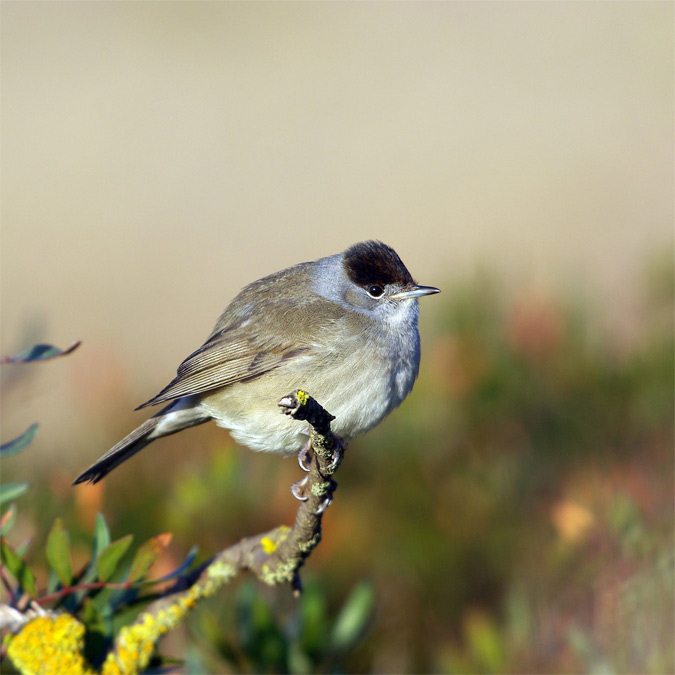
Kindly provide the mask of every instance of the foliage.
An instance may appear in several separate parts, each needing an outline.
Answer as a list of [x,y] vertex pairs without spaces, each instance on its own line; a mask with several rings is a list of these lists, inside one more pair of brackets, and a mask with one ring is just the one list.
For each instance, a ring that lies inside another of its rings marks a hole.
[[[9,597],[6,606],[9,615],[16,619],[20,611],[30,608],[32,615],[13,626],[16,636],[7,635],[5,641],[10,657],[22,673],[53,672],[57,666],[70,673],[91,672],[88,663],[99,667],[119,628],[118,623],[130,620],[142,606],[157,595],[157,588],[185,573],[195,560],[196,548],[177,569],[158,579],[149,580],[148,573],[172,540],[170,534],[158,535],[140,545],[134,553],[131,549],[133,534],[113,541],[103,514],[97,516],[90,559],[75,572],[73,567],[69,534],[60,517],[54,521],[48,534],[44,552],[50,572],[46,588],[38,589],[36,576],[27,561],[28,545],[17,547],[10,545],[7,539],[16,521],[16,508],[13,501],[29,489],[28,483],[11,483],[2,485],[0,504],[12,503],[2,516],[2,536],[0,543],[2,581]],[[80,343],[76,343],[64,351],[48,345],[40,345],[27,349],[18,356],[2,359],[2,363],[25,363],[44,360],[72,352]],[[37,424],[33,424],[26,432],[1,448],[3,458],[17,454],[26,448],[36,436]],[[102,672],[113,672],[109,667]]]
[[299,603],[290,616],[280,617],[276,612],[268,594],[254,582],[246,581],[239,588],[232,603],[212,603],[213,611],[197,613],[191,623],[190,635],[193,647],[188,651],[186,666],[188,672],[194,674],[218,671],[223,661],[228,662],[234,672],[286,672],[290,673],[343,672],[349,655],[368,633],[374,610],[374,590],[372,584],[364,581],[356,584],[344,600],[342,605],[331,617],[326,606],[324,594],[317,583],[310,583],[305,589]]
[[[444,285],[440,312],[431,317],[431,303],[422,308],[423,369],[412,396],[379,428],[350,445],[341,468],[340,491],[326,515],[325,536],[307,568],[303,598],[247,582],[204,603],[160,649],[181,656],[184,672],[613,672],[674,673],[673,448],[673,264],[650,269],[650,285],[642,295],[639,325],[621,339],[601,323],[596,307],[588,299],[565,302],[543,293],[509,291],[491,276]],[[296,463],[236,449],[222,431],[204,426],[140,454],[131,473],[121,470],[88,492],[52,489],[60,480],[58,470],[45,468],[41,488],[19,502],[24,525],[18,530],[15,505],[4,512],[2,525],[11,527],[12,566],[27,586],[32,572],[37,594],[62,591],[68,572],[64,542],[68,543],[73,586],[96,559],[88,583],[125,583],[138,549],[122,535],[132,531],[137,542],[170,530],[175,538],[154,565],[160,578],[181,566],[193,544],[210,553],[241,537],[289,519],[294,507],[287,488],[297,477]],[[101,588],[84,604],[97,608],[112,599],[126,600],[98,618],[76,609],[88,630],[84,651],[98,669],[96,658],[140,607],[124,591],[136,590],[136,601],[163,590],[162,584],[133,583],[134,589]],[[117,535],[117,548],[91,541],[88,512],[94,495]],[[92,450],[73,448],[73,472]],[[55,572],[46,554],[48,540],[61,571]],[[23,544],[27,528],[36,541],[28,551]],[[125,429],[108,427],[111,445]],[[64,528],[43,516],[60,513]],[[92,423],[102,429],[108,408]],[[65,456],[64,447],[49,447],[55,456]]]
[[[158,579],[150,580],[147,575],[173,538],[167,533],[150,538],[131,555],[132,534],[113,541],[104,516],[97,514],[92,551],[86,563],[74,573],[69,533],[60,517],[55,520],[48,533],[44,552],[50,572],[47,587],[38,591],[36,577],[24,555],[1,538],[2,580],[11,598],[3,607],[5,648],[14,665],[25,675],[63,670],[72,674],[138,673],[162,664],[162,658],[152,658],[160,638],[181,623],[191,609],[236,575],[239,568],[254,570],[254,557],[261,552],[262,580],[274,576],[273,557],[286,571],[288,561],[280,556],[293,538],[298,540],[302,549],[290,553],[301,562],[309,552],[307,537],[313,542],[320,539],[321,510],[317,511],[326,493],[310,497],[299,508],[305,511],[299,531],[283,526],[262,536],[261,550],[252,545],[253,536],[220,553],[205,565],[193,570],[195,548],[180,567]],[[291,653],[282,648],[286,643],[281,631],[270,622],[265,610],[250,597],[240,603],[240,625],[245,635],[241,648],[266,664],[270,658],[296,670],[298,663],[303,671],[312,660],[297,646]],[[327,479],[340,461],[333,462],[334,439],[330,433],[330,416],[304,391],[284,399],[284,412],[310,421],[315,457],[308,478],[325,489]],[[372,591],[362,586],[348,599],[328,638],[331,652],[339,656],[355,642],[367,620],[372,603]],[[52,347],[41,345],[2,362],[24,363],[65,354]],[[27,432],[2,448],[6,456],[17,454],[31,443],[38,425],[33,425]],[[3,533],[9,533],[16,520],[13,503],[3,519]],[[5,492],[5,502],[26,490],[11,489]],[[140,608],[153,599],[152,607],[134,619]],[[282,649],[269,651],[270,636]],[[261,616],[268,629],[258,630]],[[297,569],[291,577],[299,584]],[[318,529],[306,528],[310,520]],[[281,532],[280,540],[270,538]],[[227,554],[234,562],[225,562]],[[243,552],[250,551],[250,560]]]

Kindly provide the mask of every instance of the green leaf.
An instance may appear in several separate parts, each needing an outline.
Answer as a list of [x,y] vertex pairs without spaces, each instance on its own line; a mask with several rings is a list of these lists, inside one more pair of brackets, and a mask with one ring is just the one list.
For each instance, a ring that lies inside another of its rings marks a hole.
[[119,563],[129,548],[133,539],[133,535],[129,534],[103,548],[95,561],[97,575],[100,581],[107,581],[112,577],[116,570]]
[[24,350],[15,356],[11,357],[4,357],[0,359],[0,363],[12,363],[14,364],[45,360],[69,354],[79,347],[81,342],[77,341],[64,350],[58,348],[51,345],[43,344],[34,345]]
[[13,503],[8,510],[3,514],[0,520],[0,536],[4,536],[10,531],[13,526],[16,519],[16,515],[17,511],[16,507]]
[[32,539],[28,539],[20,545],[13,548],[17,555],[24,558],[27,554],[30,547],[32,543]]
[[82,609],[79,613],[78,617],[86,627],[85,656],[89,661],[94,662],[106,651],[107,644],[107,640],[110,636],[111,622],[105,620],[104,616],[97,608],[90,598],[85,598]]
[[332,649],[339,651],[346,651],[364,634],[369,620],[373,612],[375,595],[371,582],[363,582],[357,585],[345,602],[336,620],[331,633],[330,642]]
[[92,559],[95,559],[103,549],[107,547],[111,542],[111,537],[109,529],[103,514],[99,512],[96,517],[92,555]]
[[200,675],[209,671],[205,662],[204,657],[199,648],[195,645],[188,644],[184,652],[184,666],[183,670],[189,675]]
[[325,598],[317,586],[310,582],[304,590],[301,599],[301,623],[302,627],[301,640],[303,651],[311,655],[320,655],[324,649],[329,631],[329,624]]
[[0,507],[7,503],[12,501],[27,491],[30,485],[27,483],[8,483],[0,486]]
[[479,672],[503,672],[507,659],[507,651],[503,637],[493,617],[480,611],[471,611],[465,618],[464,626],[465,642],[469,651],[478,665]]
[[49,569],[49,576],[46,589],[47,594],[49,595],[55,592],[59,588],[60,581],[57,575],[53,569]]
[[0,541],[0,561],[18,582],[19,586],[31,596],[36,597],[37,593],[35,576],[24,560],[11,548],[3,537]]
[[132,583],[143,579],[149,570],[170,543],[172,538],[172,533],[163,533],[152,538],[141,545],[135,555],[131,564],[128,581]]
[[72,568],[70,556],[69,539],[68,534],[60,518],[57,518],[54,522],[47,539],[46,552],[46,556],[51,568],[53,569],[62,585],[66,587],[70,586],[72,579]]
[[33,440],[36,434],[38,428],[38,424],[34,423],[20,436],[0,446],[0,455],[3,458],[16,454],[29,445]]
[[78,579],[78,583],[88,583],[97,577],[96,561],[100,553],[104,549],[110,544],[111,540],[110,532],[104,517],[102,513],[98,513],[96,518],[91,557],[87,569]]

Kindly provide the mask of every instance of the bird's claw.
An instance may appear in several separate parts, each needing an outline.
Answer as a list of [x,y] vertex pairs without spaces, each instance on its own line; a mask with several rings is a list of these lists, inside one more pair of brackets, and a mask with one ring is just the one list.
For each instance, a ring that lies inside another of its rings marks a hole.
[[[327,476],[333,473],[337,468],[343,459],[345,446],[339,439],[335,439],[335,446],[330,463],[326,468],[321,470]],[[312,457],[310,450],[312,447],[310,439],[302,448],[298,453],[297,457],[300,468],[305,472],[309,473],[311,469]],[[291,491],[294,497],[300,501],[304,502],[308,500],[306,487],[310,476],[306,475],[291,486]],[[331,483],[326,495],[314,514],[321,515],[332,502],[332,494],[338,484],[328,477],[327,480]]]
[[310,472],[311,459],[312,459],[309,451],[312,443],[308,441],[299,452],[297,457],[298,459],[298,463],[301,469],[306,472]]
[[308,476],[304,476],[303,478],[297,481],[291,485],[291,491],[294,497],[300,501],[304,502],[308,500],[308,496],[305,495],[305,491],[304,489],[308,481]]
[[320,515],[329,507],[333,500],[332,494],[327,495],[325,498],[319,506],[315,513],[316,515]]
[[328,468],[328,472],[332,474],[337,468],[340,464],[343,458],[344,454],[345,447],[340,440],[336,438],[335,448],[333,452],[332,460]]

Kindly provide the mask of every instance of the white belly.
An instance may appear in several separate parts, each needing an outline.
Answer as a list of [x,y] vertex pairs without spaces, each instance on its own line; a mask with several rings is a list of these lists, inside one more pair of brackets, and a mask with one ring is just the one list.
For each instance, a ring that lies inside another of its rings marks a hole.
[[202,398],[199,407],[212,417],[219,426],[229,429],[235,441],[256,450],[286,454],[297,453],[307,441],[308,425],[283,414],[277,404],[280,399],[297,389],[304,389],[336,418],[332,424],[332,432],[346,443],[377,425],[390,412],[401,403],[412,387],[417,371],[417,363],[385,359],[375,350],[360,350],[337,362],[317,368],[315,359],[308,359],[308,363],[302,363],[302,356],[295,364],[280,368],[254,380],[233,384]]

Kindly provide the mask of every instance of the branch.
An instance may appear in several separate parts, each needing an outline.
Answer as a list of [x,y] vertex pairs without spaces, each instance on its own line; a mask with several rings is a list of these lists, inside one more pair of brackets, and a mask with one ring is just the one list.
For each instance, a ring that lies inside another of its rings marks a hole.
[[[333,436],[329,424],[334,418],[304,391],[298,390],[278,401],[281,411],[297,420],[309,422],[310,428],[310,443],[313,453],[307,476],[294,486],[294,494],[302,499],[291,527],[283,525],[261,534],[245,538],[217,554],[203,566],[178,580],[165,596],[149,605],[130,626],[122,628],[104,664],[102,672],[136,673],[143,670],[147,665],[160,637],[180,623],[188,612],[202,599],[210,596],[245,570],[250,570],[263,582],[270,585],[291,584],[297,596],[301,591],[299,570],[321,539],[321,524],[323,511],[330,501],[337,484],[330,478],[341,462],[343,451],[341,443]],[[307,457],[307,452],[301,452],[301,456]]]

